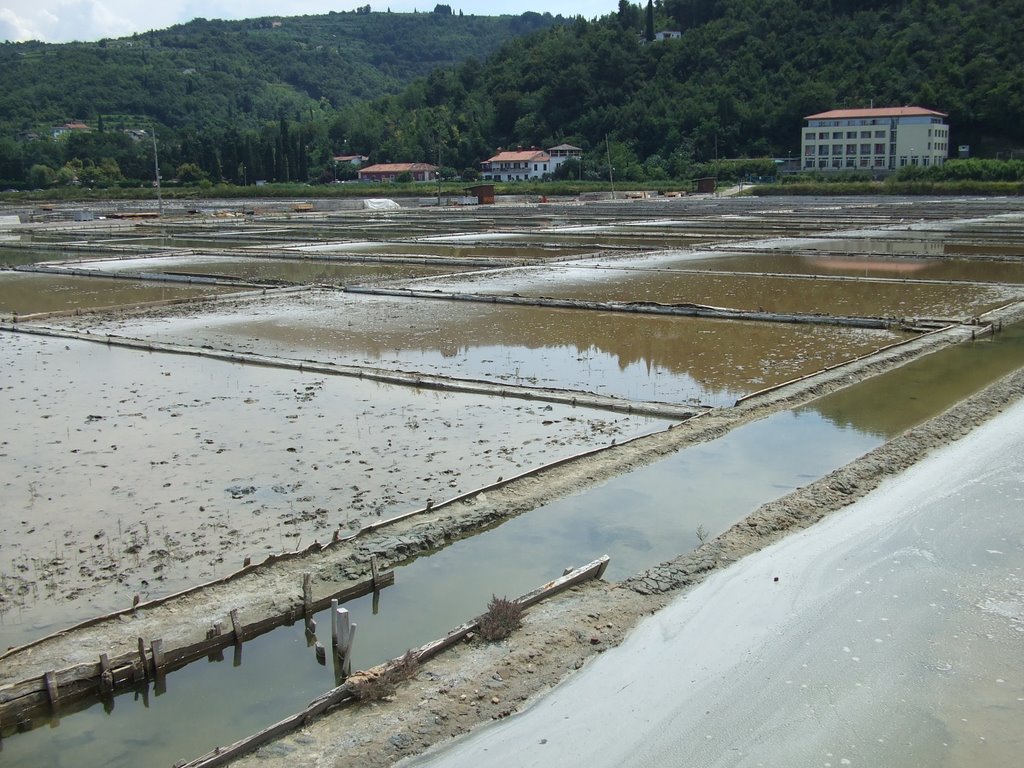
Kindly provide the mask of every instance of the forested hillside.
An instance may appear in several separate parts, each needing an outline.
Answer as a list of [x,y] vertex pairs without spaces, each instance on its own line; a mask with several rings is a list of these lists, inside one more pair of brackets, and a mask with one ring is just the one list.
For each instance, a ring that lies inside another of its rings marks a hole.
[[359,12],[297,17],[274,17],[240,21],[197,20],[167,29],[94,43],[45,44],[32,42],[0,45],[0,134],[7,135],[80,119],[94,125],[103,116],[107,127],[154,122],[169,129],[202,131],[255,128],[268,120],[314,118],[337,107],[399,91],[417,77],[471,57],[484,58],[514,37],[551,26],[557,19],[536,13],[497,17],[453,15],[447,5],[432,13],[404,14]]
[[[955,144],[966,143],[982,152],[1024,147],[1024,48],[1018,34],[1024,27],[1024,0],[662,0],[656,8],[620,3],[619,12],[594,23],[578,21],[511,42],[479,69],[462,66],[453,72],[435,73],[398,97],[342,111],[337,133],[359,138],[362,149],[386,147],[389,156],[410,156],[428,151],[430,131],[422,126],[434,125],[459,168],[495,146],[546,146],[566,140],[592,151],[591,166],[600,165],[608,136],[615,166],[623,177],[678,176],[690,162],[715,158],[798,153],[801,117],[833,108],[916,104],[949,113]],[[646,43],[647,28],[681,31],[681,38]]]
[[[452,174],[468,175],[498,147],[545,146],[567,141],[585,149],[583,168],[568,162],[561,171],[606,179],[609,160],[621,180],[688,178],[694,163],[727,157],[796,155],[802,116],[834,108],[915,104],[949,113],[953,146],[969,143],[976,155],[1024,149],[1024,0],[649,0],[639,5],[620,0],[618,11],[600,19],[562,21],[530,14],[506,21],[508,32],[543,27],[510,41],[495,52],[454,42],[454,30],[491,23],[482,19],[438,14],[337,14],[327,17],[241,22],[241,32],[228,34],[229,23],[203,21],[131,39],[73,48],[77,63],[66,63],[59,78],[37,81],[30,73],[48,68],[54,46],[4,46],[0,82],[19,85],[0,95],[0,114],[20,125],[59,118],[104,116],[107,130],[51,142],[0,142],[0,179],[29,179],[38,186],[75,179],[97,183],[148,178],[146,152],[115,131],[119,113],[151,113],[170,129],[159,128],[165,161],[182,181],[316,181],[336,178],[332,155],[357,152],[377,161],[438,161]],[[414,72],[427,73],[402,91],[368,100]],[[122,56],[135,63],[110,69],[102,63]],[[678,30],[677,39],[650,40],[661,30]],[[366,24],[358,41],[341,27]],[[457,48],[462,63],[437,68]]]

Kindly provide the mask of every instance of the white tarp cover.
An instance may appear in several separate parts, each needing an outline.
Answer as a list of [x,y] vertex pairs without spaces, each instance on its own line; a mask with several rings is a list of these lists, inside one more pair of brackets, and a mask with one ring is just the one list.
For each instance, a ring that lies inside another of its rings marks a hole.
[[18,227],[20,224],[20,218],[16,215],[0,215],[0,231],[5,230],[9,230]]
[[395,210],[400,208],[399,204],[390,199],[366,199],[362,202],[364,203],[364,208],[368,210]]

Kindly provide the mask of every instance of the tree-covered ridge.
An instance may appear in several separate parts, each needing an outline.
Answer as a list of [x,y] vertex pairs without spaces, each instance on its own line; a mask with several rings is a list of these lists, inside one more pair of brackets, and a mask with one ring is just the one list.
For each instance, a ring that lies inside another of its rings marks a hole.
[[126,115],[137,122],[150,120],[169,128],[204,131],[254,127],[285,114],[307,120],[333,108],[399,91],[415,78],[441,66],[450,66],[470,56],[484,58],[510,38],[550,26],[558,19],[530,12],[521,16],[484,17],[434,13],[401,14],[360,12],[296,17],[274,17],[239,21],[197,20],[163,30],[95,43],[44,44],[36,42],[0,44],[0,134],[8,135],[74,119],[96,122],[102,115]]
[[[695,164],[726,158],[796,155],[803,116],[835,108],[916,104],[948,113],[953,146],[968,143],[981,156],[1024,147],[1024,47],[1018,44],[1016,31],[1024,27],[1024,0],[660,0],[637,4],[621,0],[618,11],[595,21],[563,21],[527,14],[509,23],[543,28],[509,41],[489,57],[480,54],[426,74],[398,93],[360,102],[351,89],[377,94],[385,90],[371,85],[386,65],[408,69],[429,58],[446,31],[480,20],[448,14],[337,14],[327,17],[239,22],[240,35],[225,41],[227,22],[198,21],[158,33],[75,49],[82,56],[127,49],[141,63],[123,78],[155,82],[144,62],[168,61],[177,79],[158,98],[175,130],[159,129],[163,167],[184,170],[178,178],[234,182],[331,180],[354,174],[353,168],[333,166],[334,155],[359,153],[376,162],[438,161],[449,174],[469,174],[499,147],[540,146],[569,142],[586,150],[582,168],[571,160],[558,170],[575,178],[609,178],[609,164],[621,181],[691,178]],[[113,129],[138,107],[106,95],[92,108],[105,118],[106,132],[72,136],[57,142],[15,142],[0,137],[0,178],[44,186],[67,178],[111,180],[147,179],[148,147]],[[385,49],[387,42],[403,41],[403,54],[371,71],[330,63],[336,52],[360,49],[366,54]],[[373,18],[410,20],[434,32],[432,40],[411,41],[413,27],[372,25]],[[230,67],[232,45],[259,53],[251,69]],[[120,84],[116,77],[82,67],[66,69],[66,76]],[[342,16],[349,30],[368,23],[357,43],[323,20]],[[678,30],[679,38],[652,42],[653,31]],[[265,80],[260,67],[273,63],[276,79]],[[201,56],[219,46],[228,52],[223,59]],[[191,77],[205,83],[182,96]],[[24,55],[47,46],[19,46]]]
[[954,140],[982,151],[1024,145],[1024,50],[1017,35],[1024,26],[1024,2],[1017,0],[665,0],[652,4],[654,27],[681,31],[680,39],[646,43],[645,8],[622,1],[617,13],[592,23],[580,20],[510,42],[478,71],[439,72],[399,96],[377,102],[371,110],[380,118],[372,124],[365,105],[342,111],[338,132],[361,136],[359,126],[377,126],[362,148],[386,146],[393,157],[426,152],[423,125],[450,123],[440,137],[455,154],[451,162],[460,166],[479,158],[481,146],[547,146],[566,139],[588,150],[604,150],[606,136],[621,155],[619,161],[633,176],[658,167],[674,174],[682,163],[713,158],[797,153],[802,116],[834,108],[917,104],[949,113]]

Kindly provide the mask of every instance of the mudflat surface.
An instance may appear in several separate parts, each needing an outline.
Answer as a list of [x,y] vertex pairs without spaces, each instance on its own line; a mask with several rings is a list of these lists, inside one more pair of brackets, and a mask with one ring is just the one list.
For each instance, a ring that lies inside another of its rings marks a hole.
[[89,617],[129,606],[135,594],[146,600],[237,571],[247,556],[258,562],[272,552],[289,552],[425,506],[571,455],[666,428],[668,420],[549,403],[412,389],[359,379],[221,362],[197,357],[146,353],[66,339],[6,333],[0,339],[4,369],[5,435],[0,438],[0,482],[6,509],[0,517],[0,648],[12,647]]

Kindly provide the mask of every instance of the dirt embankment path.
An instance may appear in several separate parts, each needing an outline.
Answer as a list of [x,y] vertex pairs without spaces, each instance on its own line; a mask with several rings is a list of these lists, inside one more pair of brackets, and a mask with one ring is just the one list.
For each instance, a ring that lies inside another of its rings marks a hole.
[[[288,764],[334,765],[341,756],[368,766],[385,766],[490,719],[505,716],[585,663],[587,658],[617,644],[642,616],[658,609],[683,587],[798,528],[805,527],[871,490],[886,476],[902,471],[933,449],[959,437],[1024,393],[1024,371],[1019,371],[945,413],[823,479],[763,507],[718,538],[689,553],[618,584],[593,583],[531,610],[522,629],[507,642],[491,645],[468,643],[432,662],[389,703],[360,705],[335,713],[239,762],[288,760]],[[223,621],[231,607],[242,607],[246,622],[286,612],[301,602],[302,573],[313,573],[314,597],[338,589],[338,582],[366,576],[371,553],[391,563],[471,532],[494,520],[510,517],[655,460],[691,444],[712,439],[739,425],[805,402],[939,348],[971,337],[971,329],[961,327],[923,337],[854,365],[844,366],[752,399],[733,408],[714,411],[666,431],[505,484],[473,498],[408,519],[314,555],[252,569],[237,578],[120,617],[52,637],[2,657],[0,685],[97,659],[100,653],[131,652],[139,637],[162,638],[167,648],[200,640],[213,621]]]

